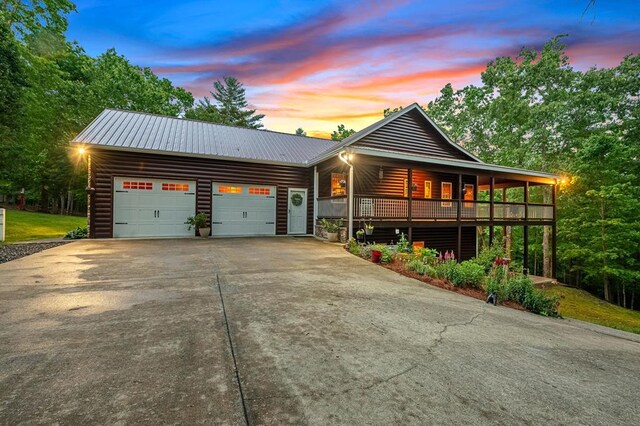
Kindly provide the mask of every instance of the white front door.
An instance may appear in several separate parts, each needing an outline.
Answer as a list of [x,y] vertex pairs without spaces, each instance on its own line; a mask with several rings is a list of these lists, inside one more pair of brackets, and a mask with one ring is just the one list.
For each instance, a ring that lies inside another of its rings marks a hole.
[[218,183],[214,182],[212,186],[212,236],[244,236],[275,235],[276,209],[276,187],[272,186],[226,183]]
[[195,212],[196,194],[196,185],[195,181],[122,177],[114,177],[113,227],[113,237],[172,237],[193,236],[195,231],[189,230],[186,221],[189,216],[193,216]]
[[288,192],[288,234],[307,234],[307,189],[302,189],[290,188]]

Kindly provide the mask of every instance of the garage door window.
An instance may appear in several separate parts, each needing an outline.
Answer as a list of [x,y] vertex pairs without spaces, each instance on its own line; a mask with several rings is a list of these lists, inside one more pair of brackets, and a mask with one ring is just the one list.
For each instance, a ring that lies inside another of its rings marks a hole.
[[271,195],[271,190],[270,188],[250,187],[249,188],[249,194],[252,195],[263,195],[267,196]]
[[153,188],[153,183],[149,182],[128,181],[124,181],[123,184],[123,189],[129,189],[148,190],[152,190]]
[[189,184],[163,183],[162,186],[162,190],[165,191],[181,191],[185,192],[189,191]]
[[241,194],[242,192],[242,187],[236,186],[223,185],[219,185],[218,188],[218,192],[220,193],[235,194]]

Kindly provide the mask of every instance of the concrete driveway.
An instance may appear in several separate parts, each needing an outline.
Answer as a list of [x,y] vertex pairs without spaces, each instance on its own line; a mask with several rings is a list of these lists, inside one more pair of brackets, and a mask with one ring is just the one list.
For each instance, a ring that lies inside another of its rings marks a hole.
[[433,288],[351,256],[338,247],[308,238],[261,239],[80,241],[0,265],[0,424],[49,423],[301,424],[397,424],[469,423],[636,424],[640,405],[640,342],[630,334],[608,335],[577,322],[550,319],[499,307]]

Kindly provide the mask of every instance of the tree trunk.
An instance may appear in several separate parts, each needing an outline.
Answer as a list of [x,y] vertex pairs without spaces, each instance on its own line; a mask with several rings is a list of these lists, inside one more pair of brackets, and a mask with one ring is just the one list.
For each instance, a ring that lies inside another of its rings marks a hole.
[[605,300],[609,302],[611,299],[610,295],[609,282],[609,278],[607,274],[605,273],[603,276],[603,286],[604,296]]
[[49,200],[48,187],[44,185],[41,187],[40,202],[40,211],[43,212],[48,212],[49,210]]
[[634,310],[635,292],[635,287],[633,287],[632,290],[631,296],[630,309],[633,310]]
[[622,305],[625,309],[627,307],[626,298],[626,287],[623,283],[622,288]]

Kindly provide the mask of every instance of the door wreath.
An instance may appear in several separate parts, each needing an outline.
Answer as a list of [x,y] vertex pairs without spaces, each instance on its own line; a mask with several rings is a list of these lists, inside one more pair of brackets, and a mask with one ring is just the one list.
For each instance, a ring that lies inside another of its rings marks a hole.
[[291,197],[291,203],[295,206],[299,206],[302,204],[303,200],[303,199],[302,195],[298,193],[294,193]]

